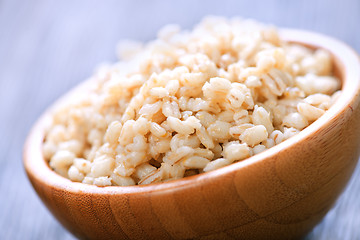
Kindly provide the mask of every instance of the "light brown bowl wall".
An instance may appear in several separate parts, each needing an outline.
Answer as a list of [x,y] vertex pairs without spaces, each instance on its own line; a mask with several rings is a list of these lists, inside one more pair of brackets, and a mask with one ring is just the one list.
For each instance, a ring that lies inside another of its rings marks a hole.
[[[344,188],[352,173],[358,160],[360,138],[359,71],[359,61],[355,53],[341,43],[323,36],[308,32],[288,30],[281,32],[286,39],[299,42],[316,47],[321,46],[328,49],[333,53],[338,75],[342,78],[345,96],[341,96],[340,102],[320,119],[296,136],[262,153],[242,162],[208,173],[170,182],[145,186],[119,187],[99,187],[72,182],[54,173],[48,166],[40,152],[48,117],[46,113],[37,123],[30,134],[25,147],[24,160],[26,171],[37,193],[48,208],[61,223],[77,237],[92,239],[159,239],[180,238],[213,239],[235,238],[240,239],[289,239],[301,237],[312,229],[323,217],[333,204]],[[351,57],[353,66],[348,66],[344,59]]]

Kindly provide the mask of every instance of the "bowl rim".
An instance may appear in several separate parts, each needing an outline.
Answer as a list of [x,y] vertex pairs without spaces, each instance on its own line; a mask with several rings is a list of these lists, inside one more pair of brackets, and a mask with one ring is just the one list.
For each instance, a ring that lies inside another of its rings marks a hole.
[[[344,43],[331,37],[322,34],[304,30],[281,28],[279,33],[282,40],[316,48],[322,48],[327,50],[332,54],[335,61],[342,69],[342,92],[336,102],[317,120],[291,138],[260,153],[246,159],[212,171],[184,178],[164,182],[145,185],[119,186],[109,186],[101,187],[72,181],[59,175],[51,169],[42,154],[42,149],[41,149],[45,127],[49,124],[51,110],[61,99],[69,97],[67,93],[62,97],[45,112],[33,126],[25,142],[23,153],[23,160],[26,171],[31,181],[32,177],[45,184],[54,188],[76,193],[79,192],[89,194],[127,194],[157,192],[161,191],[163,193],[174,190],[196,185],[201,185],[206,179],[210,179],[214,180],[230,173],[275,156],[279,152],[304,140],[328,124],[337,116],[342,113],[348,108],[353,109],[353,104],[359,104],[355,99],[359,98],[360,86],[360,59],[357,53],[350,47]],[[81,84],[73,89],[75,90],[83,86]]]

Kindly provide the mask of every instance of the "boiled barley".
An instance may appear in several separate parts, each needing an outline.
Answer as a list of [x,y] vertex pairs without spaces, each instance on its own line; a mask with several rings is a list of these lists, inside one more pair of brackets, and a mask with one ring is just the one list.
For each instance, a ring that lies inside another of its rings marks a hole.
[[52,169],[61,175],[75,181],[99,186],[147,184],[171,180],[217,169],[260,153],[293,136],[323,115],[341,94],[339,81],[333,74],[331,55],[324,49],[313,50],[300,45],[282,42],[275,28],[248,20],[207,17],[190,32],[182,32],[177,25],[168,25],[158,33],[158,39],[147,44],[126,41],[119,44],[118,51],[121,61],[113,65],[102,65],[92,78],[92,86],[65,105],[59,107],[52,113],[52,124],[47,130],[42,153]]

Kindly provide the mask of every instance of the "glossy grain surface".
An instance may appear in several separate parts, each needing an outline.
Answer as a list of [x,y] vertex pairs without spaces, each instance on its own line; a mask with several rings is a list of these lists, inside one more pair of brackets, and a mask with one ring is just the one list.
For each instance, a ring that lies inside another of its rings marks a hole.
[[[125,38],[137,39],[144,41],[155,38],[155,31],[164,24],[171,22],[178,23],[188,29],[205,14],[216,14],[230,16],[239,15],[253,18],[281,26],[306,29],[324,33],[343,40],[360,52],[360,32],[356,30],[360,21],[360,2],[356,0],[323,0],[311,1],[307,0],[291,1],[276,0],[262,1],[215,1],[211,0],[201,1],[186,0],[182,1],[163,1],[111,0],[99,1],[95,0],[61,1],[31,0],[24,1],[16,0],[0,0],[0,120],[0,223],[1,227],[0,239],[75,239],[72,235],[61,226],[43,205],[32,188],[23,169],[21,151],[26,136],[31,126],[45,108],[70,88],[90,75],[96,65],[103,61],[115,61],[114,51],[117,40]],[[357,168],[349,186],[336,205],[310,235],[307,239],[356,239],[360,234],[360,205],[358,199],[360,192],[360,168]]]
[[330,51],[333,56],[336,73],[342,81],[342,94],[337,101],[321,118],[292,138],[266,151],[241,162],[207,173],[179,180],[154,185],[122,187],[99,187],[73,182],[59,176],[49,168],[41,153],[44,130],[49,116],[46,112],[32,130],[25,147],[24,156],[25,167],[32,184],[42,200],[63,225],[80,238],[99,239],[196,239],[200,238],[225,239],[297,239],[309,232],[331,207],[345,186],[353,171],[359,157],[360,133],[360,63],[358,55],[343,43],[322,35],[303,31],[289,30],[281,30],[282,38],[292,42],[296,42],[316,48],[321,47]]

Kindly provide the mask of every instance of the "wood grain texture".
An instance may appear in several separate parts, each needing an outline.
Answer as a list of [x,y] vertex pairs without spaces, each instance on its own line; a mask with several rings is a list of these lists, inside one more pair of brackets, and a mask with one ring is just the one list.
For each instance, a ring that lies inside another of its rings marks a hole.
[[[308,233],[324,216],[334,203],[348,182],[358,160],[360,151],[360,70],[360,58],[353,50],[340,42],[319,34],[293,30],[281,30],[282,38],[309,46],[325,48],[332,53],[337,76],[342,80],[342,94],[335,104],[321,118],[292,138],[268,150],[241,162],[207,173],[169,182],[144,186],[112,187],[100,187],[73,182],[58,175],[50,169],[42,154],[41,148],[45,131],[49,122],[49,113],[45,113],[35,125],[27,139],[24,151],[24,160],[25,168],[33,186],[43,202],[65,227],[76,236],[83,239],[298,239]],[[70,93],[74,94],[92,82],[86,82]],[[70,94],[60,101],[72,100]]]
[[[166,23],[177,23],[185,28],[189,28],[205,15],[210,14],[233,16],[237,15],[253,18],[285,27],[300,28],[325,33],[345,41],[359,52],[360,48],[360,34],[357,30],[360,19],[360,0],[319,0],[315,1],[307,0],[292,1],[278,0],[231,1],[199,0],[169,1],[151,0],[147,1],[133,0],[82,0],[72,1],[68,0],[58,1],[34,0],[0,0],[0,169],[0,239],[74,239],[52,216],[37,197],[25,175],[21,160],[21,151],[26,136],[31,126],[45,108],[71,87],[90,76],[95,66],[102,61],[115,61],[114,49],[118,40],[126,38],[137,39],[143,41],[153,39],[157,30]],[[320,224],[305,239],[358,239],[360,235],[360,205],[358,198],[360,191],[360,168],[358,167],[347,189],[334,207]],[[180,219],[178,224],[191,228]],[[175,199],[169,199],[169,204],[175,204]]]

